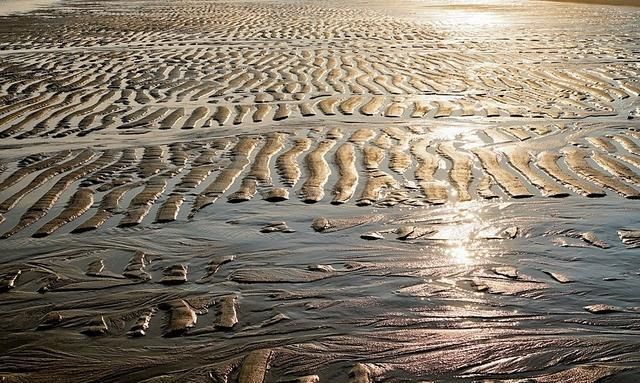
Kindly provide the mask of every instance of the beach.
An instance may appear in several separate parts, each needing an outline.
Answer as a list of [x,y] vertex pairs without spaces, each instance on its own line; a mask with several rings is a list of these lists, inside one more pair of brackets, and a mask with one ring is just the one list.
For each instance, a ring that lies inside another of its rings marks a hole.
[[57,0],[0,0],[0,16],[5,16],[10,14],[21,13],[32,11],[36,9],[46,7],[55,4]]
[[323,2],[278,0],[268,2],[68,0],[45,2],[0,2],[0,157],[0,382],[235,382],[239,383],[396,382],[637,382],[640,378],[639,320],[640,174],[640,8],[586,3],[477,0]]

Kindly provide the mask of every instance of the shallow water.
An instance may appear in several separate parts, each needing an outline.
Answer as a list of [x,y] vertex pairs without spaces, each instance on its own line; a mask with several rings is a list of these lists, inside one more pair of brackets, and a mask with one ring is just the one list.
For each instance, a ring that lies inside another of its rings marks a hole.
[[[68,381],[133,381],[163,373],[183,375],[175,371],[214,370],[237,360],[238,351],[270,346],[277,354],[267,381],[286,375],[318,374],[324,381],[345,380],[347,371],[355,361],[372,362],[384,370],[385,381],[428,379],[473,381],[479,376],[508,378],[543,376],[574,366],[595,364],[606,370],[601,375],[627,370],[612,381],[633,381],[637,375],[638,284],[637,251],[621,245],[614,228],[632,226],[638,209],[606,201],[586,204],[577,198],[560,201],[466,204],[453,206],[385,209],[383,220],[329,233],[316,233],[309,226],[314,218],[331,212],[334,219],[380,213],[375,209],[351,208],[331,209],[285,202],[287,223],[296,233],[259,234],[262,224],[284,218],[257,202],[229,206],[191,221],[127,231],[112,228],[97,235],[66,235],[36,241],[19,239],[2,242],[5,266],[31,268],[20,277],[20,288],[3,302],[2,326],[5,333],[3,365],[21,367],[33,350],[45,352],[32,362],[37,370],[41,364],[55,363],[83,373]],[[129,339],[116,326],[144,306],[174,299],[212,298],[230,293],[238,294],[239,322],[232,333],[214,329],[215,309],[198,317],[197,325],[181,338],[162,338],[162,312],[155,317],[145,338]],[[48,271],[81,278],[88,262],[102,257],[108,271],[118,274],[126,261],[138,248],[156,256],[147,270],[152,274],[151,282],[117,287],[117,280],[95,287],[71,284],[43,294],[34,293]],[[235,254],[236,260],[223,266],[209,283],[168,287],[157,283],[165,266],[178,263],[189,265],[189,281],[201,279],[211,257]],[[360,239],[361,233],[394,229],[408,223],[428,226],[438,232],[421,239],[400,242],[392,232],[376,242]],[[103,315],[112,326],[109,336],[89,339],[77,331],[93,315]],[[69,313],[69,323],[56,330],[34,331],[43,315],[52,309]],[[314,264],[332,265],[337,271],[321,280],[305,282],[306,275],[296,275]],[[127,358],[116,357],[77,366],[74,355],[93,358],[124,346]],[[610,247],[602,250],[576,238],[575,234],[594,230]],[[620,312],[600,316],[585,311],[584,306],[601,303],[618,307]],[[519,227],[514,239],[485,239],[510,226]],[[509,266],[518,270],[516,280],[495,273]],[[571,281],[562,284],[546,273],[561,273]],[[137,370],[140,365],[159,365],[153,369]],[[72,354],[54,356],[52,348]],[[65,339],[64,347],[56,346],[57,339]],[[604,208],[609,212],[606,218],[597,212]],[[572,246],[559,246],[562,239]],[[478,291],[485,284],[490,290]]]
[[[638,259],[640,176],[640,71],[637,23],[640,12],[635,8],[483,0],[467,2],[340,3],[270,2],[64,2],[48,11],[8,17],[0,43],[1,95],[0,160],[0,379],[9,382],[459,382],[637,382],[640,378],[640,266]],[[267,196],[287,191],[289,197],[273,203]],[[284,231],[263,232],[279,221]],[[295,157],[286,154],[305,145]]]

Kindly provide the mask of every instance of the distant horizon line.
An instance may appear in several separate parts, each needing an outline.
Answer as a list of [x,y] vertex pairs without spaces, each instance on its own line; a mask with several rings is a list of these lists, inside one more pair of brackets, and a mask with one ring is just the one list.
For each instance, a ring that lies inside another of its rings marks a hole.
[[632,6],[636,7],[640,7],[640,0],[542,0],[544,1],[548,1],[568,3],[579,3],[588,4],[609,5]]
[[8,15],[23,13],[32,11],[42,7],[47,6],[60,1],[61,0],[0,0],[0,16],[10,16]]

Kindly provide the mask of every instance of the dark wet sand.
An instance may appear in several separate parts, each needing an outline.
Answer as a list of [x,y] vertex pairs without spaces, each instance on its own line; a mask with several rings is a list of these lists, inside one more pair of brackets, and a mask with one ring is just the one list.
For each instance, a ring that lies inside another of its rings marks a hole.
[[63,2],[44,11],[2,18],[0,39],[0,382],[225,382],[229,383],[324,382],[636,382],[640,381],[638,250],[640,243],[640,80],[640,9],[548,2],[542,7],[523,2],[329,2],[218,3],[198,0],[186,2],[140,1]]

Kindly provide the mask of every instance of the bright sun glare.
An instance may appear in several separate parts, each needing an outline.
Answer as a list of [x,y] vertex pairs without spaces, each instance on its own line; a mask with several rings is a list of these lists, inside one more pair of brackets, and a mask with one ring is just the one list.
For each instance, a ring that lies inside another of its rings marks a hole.
[[471,255],[469,251],[464,247],[462,246],[458,246],[460,247],[454,247],[449,249],[449,255],[453,262],[457,264],[469,264],[471,261]]
[[449,11],[444,14],[444,22],[448,24],[455,24],[461,26],[476,26],[492,25],[500,22],[500,18],[494,13],[486,11],[460,10],[455,9]]
[[450,225],[442,229],[439,233],[443,239],[447,240],[448,246],[445,253],[451,263],[462,265],[470,265],[474,263],[474,259],[479,256],[482,251],[477,245],[475,238],[477,233],[483,226],[479,207],[472,204],[466,206],[455,215],[459,221],[455,225]]

